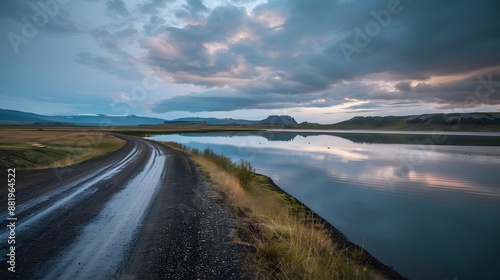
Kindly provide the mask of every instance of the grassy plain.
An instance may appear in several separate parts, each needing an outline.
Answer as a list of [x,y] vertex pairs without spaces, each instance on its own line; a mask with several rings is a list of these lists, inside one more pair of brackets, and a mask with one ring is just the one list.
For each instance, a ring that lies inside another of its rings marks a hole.
[[60,167],[69,165],[102,155],[118,149],[124,145],[125,141],[114,136],[102,133],[104,132],[79,130],[72,129],[66,130],[47,130],[43,128],[21,127],[11,127],[5,126],[0,132],[0,166],[4,168],[15,168],[21,170],[25,170]]
[[139,136],[145,136],[153,134],[172,133],[225,131],[250,131],[256,129],[238,125],[211,126],[204,124],[173,124],[169,125],[147,126],[115,127],[55,126],[40,126],[6,125],[0,126],[0,168],[15,168],[22,170],[62,167],[93,158],[116,150],[124,145],[125,141],[104,132],[111,132]]

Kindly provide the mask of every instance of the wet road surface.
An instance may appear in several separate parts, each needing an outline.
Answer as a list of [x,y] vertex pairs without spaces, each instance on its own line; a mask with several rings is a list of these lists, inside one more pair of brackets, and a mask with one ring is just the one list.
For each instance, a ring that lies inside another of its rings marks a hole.
[[[242,249],[232,243],[230,238],[232,214],[225,206],[217,202],[217,195],[209,186],[194,164],[185,154],[152,141],[134,137],[119,136],[127,140],[127,144],[119,150],[108,155],[65,168],[18,172],[16,182],[16,273],[8,272],[7,255],[8,251],[7,206],[0,210],[0,242],[2,269],[0,273],[2,279],[241,279]],[[5,198],[7,193],[3,189],[0,193]]]

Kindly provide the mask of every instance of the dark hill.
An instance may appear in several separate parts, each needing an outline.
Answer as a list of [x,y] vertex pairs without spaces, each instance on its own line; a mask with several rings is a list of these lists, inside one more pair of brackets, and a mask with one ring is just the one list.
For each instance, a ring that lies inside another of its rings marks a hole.
[[458,113],[444,114],[430,114],[403,116],[391,116],[381,117],[377,116],[361,117],[355,117],[349,120],[330,125],[327,127],[338,129],[383,129],[404,130],[439,129],[466,130],[489,130],[494,131],[500,129],[500,113]]
[[285,125],[298,125],[298,124],[293,117],[286,115],[282,115],[280,116],[276,115],[272,115],[263,120],[258,123],[262,124],[266,124]]

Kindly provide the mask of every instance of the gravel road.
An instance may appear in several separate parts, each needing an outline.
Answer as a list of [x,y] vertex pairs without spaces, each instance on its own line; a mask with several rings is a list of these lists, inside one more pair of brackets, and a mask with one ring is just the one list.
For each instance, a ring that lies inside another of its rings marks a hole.
[[[8,271],[7,257],[8,251],[7,204],[0,209],[0,259],[3,267],[0,273],[0,279],[242,279],[243,249],[230,241],[232,213],[223,204],[194,164],[184,153],[169,148],[155,142],[135,137],[118,136],[128,141],[124,147],[108,155],[65,168],[16,172],[16,248],[15,273]],[[0,190],[2,201],[7,201],[7,186]],[[6,171],[2,169],[2,178],[7,178]]]

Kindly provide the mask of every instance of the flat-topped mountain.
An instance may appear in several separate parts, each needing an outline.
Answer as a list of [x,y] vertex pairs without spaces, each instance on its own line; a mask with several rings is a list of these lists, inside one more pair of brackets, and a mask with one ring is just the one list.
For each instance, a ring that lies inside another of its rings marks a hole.
[[175,120],[165,122],[166,124],[173,123],[184,123],[182,122],[191,123],[205,123],[211,125],[227,125],[231,124],[246,125],[258,124],[283,125],[298,125],[298,124],[293,117],[286,115],[270,115],[266,119],[255,121],[253,121],[242,119],[222,118],[224,119],[212,118],[202,118],[196,117],[175,119]]
[[259,122],[261,124],[268,124],[287,125],[298,125],[298,124],[293,117],[286,115],[272,115]]

